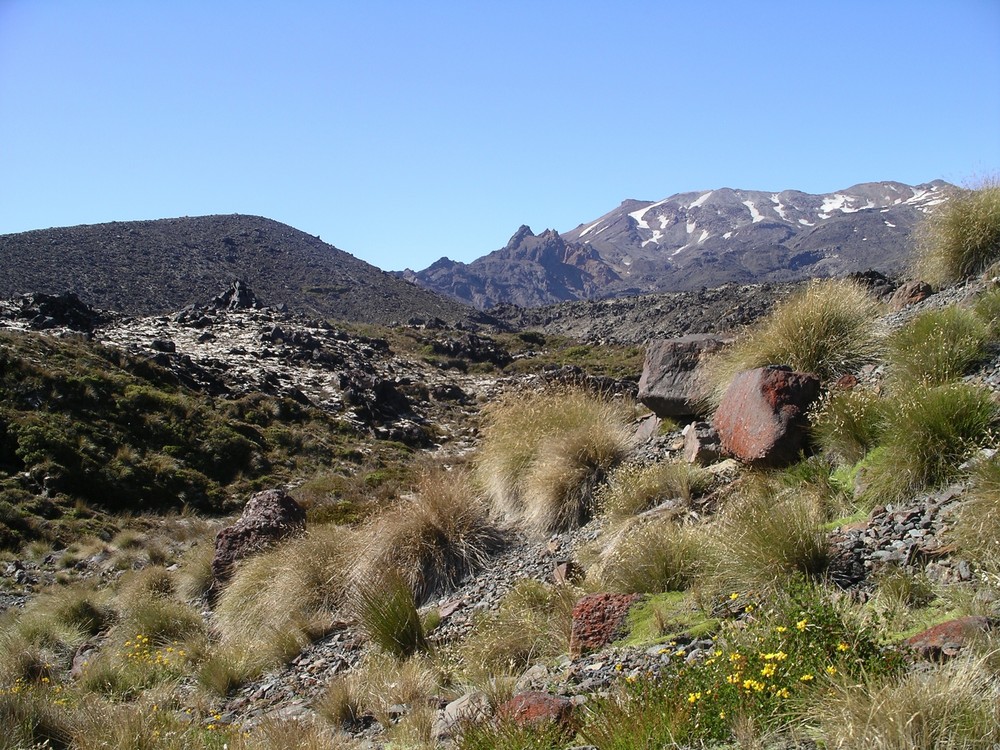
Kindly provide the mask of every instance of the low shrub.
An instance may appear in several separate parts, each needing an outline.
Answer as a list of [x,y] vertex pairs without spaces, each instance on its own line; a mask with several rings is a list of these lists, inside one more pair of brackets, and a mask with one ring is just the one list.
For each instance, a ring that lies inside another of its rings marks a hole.
[[495,508],[510,519],[521,521],[529,528],[543,533],[574,528],[589,519],[594,510],[594,490],[624,455],[630,435],[627,429],[624,408],[615,402],[604,400],[582,390],[559,389],[535,393],[519,393],[510,395],[487,410],[477,465],[478,476]]
[[888,339],[887,358],[890,374],[900,387],[906,387],[914,384],[937,385],[956,379],[967,373],[971,367],[985,357],[988,332],[986,327],[973,311],[954,306],[922,312],[893,333]]
[[992,179],[976,189],[962,191],[951,197],[922,224],[918,232],[917,275],[932,283],[951,283],[980,273],[1000,258],[1000,184]]
[[838,676],[884,675],[896,673],[902,667],[902,658],[881,648],[873,632],[846,615],[821,590],[798,585],[788,597],[780,597],[772,610],[758,612],[740,627],[731,627],[716,637],[718,647],[698,660],[670,659],[660,679],[638,675],[626,677],[609,697],[588,703],[588,715],[580,733],[587,742],[602,748],[632,748],[690,746],[714,746],[748,734],[759,736],[787,728],[787,718],[793,707],[814,699]]
[[876,360],[881,348],[873,327],[879,310],[879,302],[863,288],[849,280],[823,280],[812,282],[801,291],[775,307],[767,317],[748,332],[734,345],[708,362],[707,379],[712,385],[713,395],[709,398],[717,404],[734,376],[740,371],[771,365],[787,365],[796,370],[814,373],[825,380],[853,371]]

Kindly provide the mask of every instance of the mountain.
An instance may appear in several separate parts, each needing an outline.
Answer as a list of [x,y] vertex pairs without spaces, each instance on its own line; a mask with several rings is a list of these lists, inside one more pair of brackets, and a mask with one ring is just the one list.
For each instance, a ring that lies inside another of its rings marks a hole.
[[386,273],[306,233],[267,218],[236,214],[85,225],[0,235],[0,298],[37,291],[56,295],[69,290],[94,307],[137,315],[165,314],[192,304],[205,304],[236,280],[245,281],[265,305],[286,305],[290,311],[342,320],[385,323],[413,318],[440,318],[449,322],[485,320],[483,314],[464,305]]
[[900,273],[909,262],[914,228],[923,216],[948,199],[955,186],[939,180],[911,187],[897,182],[864,183],[830,194],[815,195],[791,190],[771,192],[724,189],[682,193],[656,202],[629,200],[597,219],[561,234],[549,229],[537,236],[523,225],[505,247],[466,265],[443,258],[421,272],[403,271],[403,278],[485,309],[504,302],[531,307],[564,301],[648,293],[692,290],[729,283],[751,284],[794,281],[812,277],[828,277],[871,268],[890,274]]

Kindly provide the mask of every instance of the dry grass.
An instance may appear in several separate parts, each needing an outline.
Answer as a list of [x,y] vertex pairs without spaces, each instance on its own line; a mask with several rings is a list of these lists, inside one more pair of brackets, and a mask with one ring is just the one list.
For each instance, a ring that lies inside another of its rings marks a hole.
[[811,415],[811,433],[817,445],[827,456],[841,464],[852,465],[861,460],[878,445],[885,428],[885,403],[875,392],[862,389],[831,393]]
[[626,593],[655,593],[684,590],[694,581],[706,562],[710,546],[702,531],[693,527],[683,527],[668,519],[658,519],[646,522],[639,520],[618,531],[601,555],[597,565],[588,571],[588,578],[596,578],[602,590]]
[[460,469],[446,470],[439,467],[424,471],[418,481],[414,494],[400,501],[367,524],[361,531],[356,544],[356,576],[360,582],[376,580],[386,571],[393,571],[408,582],[418,605],[453,587],[467,575],[482,568],[492,556],[504,546],[507,536],[490,520],[486,503],[474,488],[467,473]]
[[968,500],[962,507],[953,535],[964,557],[974,562],[984,572],[993,577],[994,585],[1000,582],[1000,457],[995,456],[976,465]]
[[496,610],[486,615],[476,623],[473,631],[459,648],[464,667],[473,675],[488,673],[506,674],[525,669],[538,660],[567,653],[572,621],[572,610],[581,593],[578,589],[548,586],[526,578],[506,595]]
[[706,491],[712,483],[713,476],[704,469],[682,462],[664,461],[649,465],[626,463],[616,468],[598,494],[598,505],[611,520],[618,521],[635,515],[668,500],[674,499],[680,501],[678,510],[689,507],[692,500]]
[[956,195],[929,217],[918,232],[918,246],[917,275],[932,283],[944,284],[961,280],[982,272],[1000,258],[1000,183],[995,179],[985,181],[978,189],[964,191]]
[[780,483],[762,480],[747,483],[740,493],[731,498],[710,531],[714,544],[714,565],[706,577],[720,590],[740,591],[772,589],[796,574],[814,577],[822,575],[827,563],[826,536],[822,526],[827,519],[823,499],[814,493],[780,487]]
[[1000,743],[1000,685],[979,660],[957,659],[943,666],[910,672],[898,681],[835,682],[818,702],[807,707],[806,720],[817,725],[819,735],[827,748],[880,750],[988,750]]
[[624,454],[629,438],[624,407],[580,390],[558,389],[537,393],[519,393],[510,395],[487,410],[477,467],[478,475],[495,509],[508,518],[522,522],[529,528],[542,533],[573,528],[588,520],[594,509],[594,490]]
[[312,529],[304,536],[288,542],[262,555],[249,559],[239,568],[217,603],[214,626],[220,642],[218,653],[206,664],[201,676],[203,682],[214,689],[228,688],[293,655],[308,641],[324,632],[328,628],[335,613],[343,603],[354,548],[352,531],[340,527],[328,526]]
[[880,345],[874,331],[874,322],[880,312],[880,303],[862,287],[848,280],[823,280],[812,282],[804,289],[776,307],[768,316],[731,347],[710,360],[706,373],[713,395],[709,398],[717,405],[733,377],[740,371],[771,365],[787,365],[798,371],[811,372],[823,379],[835,378],[875,361],[880,353]]

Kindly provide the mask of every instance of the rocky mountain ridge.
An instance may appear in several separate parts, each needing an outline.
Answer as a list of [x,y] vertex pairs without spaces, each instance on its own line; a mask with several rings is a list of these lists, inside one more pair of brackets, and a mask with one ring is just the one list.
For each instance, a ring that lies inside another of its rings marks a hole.
[[814,195],[792,190],[774,192],[722,189],[678,194],[656,202],[628,200],[601,217],[562,234],[549,229],[538,235],[522,225],[505,247],[467,264],[441,259],[421,272],[404,271],[401,277],[484,309],[504,304],[532,307],[568,301],[714,288],[728,283],[755,284],[838,276],[870,268],[896,275],[908,266],[915,228],[922,217],[947,200],[955,187],[940,180],[915,186],[894,182],[863,183],[831,194]]

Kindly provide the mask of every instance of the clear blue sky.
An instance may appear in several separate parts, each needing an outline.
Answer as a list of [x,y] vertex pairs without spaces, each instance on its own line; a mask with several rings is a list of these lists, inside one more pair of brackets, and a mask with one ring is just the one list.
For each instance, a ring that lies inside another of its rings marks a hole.
[[938,178],[961,183],[1000,173],[1000,0],[888,0],[765,2],[593,2],[586,0],[271,2],[216,0],[0,0],[0,233],[84,223],[223,213],[260,214],[293,225],[384,269],[422,268],[444,255],[466,262],[502,246],[521,224],[564,231],[609,211],[625,198],[657,200],[678,192],[722,187],[827,192],[865,181],[923,182]]

